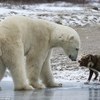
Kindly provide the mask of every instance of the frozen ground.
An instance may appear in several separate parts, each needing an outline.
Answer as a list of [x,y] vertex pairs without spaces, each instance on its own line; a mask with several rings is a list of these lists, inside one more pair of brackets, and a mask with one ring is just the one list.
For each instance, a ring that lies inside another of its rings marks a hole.
[[[73,27],[78,31],[81,38],[82,43],[82,47],[80,51],[78,59],[80,58],[81,54],[85,53],[100,53],[100,47],[97,45],[100,45],[100,26],[99,28],[97,24],[99,24],[100,22],[100,4],[94,4],[96,5],[91,4],[87,5],[77,5],[69,4],[62,2],[57,3],[56,1],[56,3],[48,4],[44,4],[26,5],[16,5],[0,4],[0,20],[3,20],[6,16],[15,15],[21,15],[28,16],[32,18],[39,18],[49,20],[60,24],[67,25]],[[88,76],[88,69],[79,67],[78,63],[70,61],[64,54],[64,53],[61,49],[57,48],[58,49],[54,49],[54,51],[51,57],[51,64],[53,71],[54,76],[56,80],[61,82],[61,81],[65,82],[72,81],[77,82],[86,81]],[[2,80],[11,80],[11,78],[7,77]],[[98,10],[91,9],[95,6],[98,7]]]
[[13,83],[11,82],[0,82],[0,86],[3,88],[1,88],[2,90],[0,92],[0,100],[76,100],[74,99],[79,100],[100,100],[100,84],[99,86],[95,84],[91,85],[84,85],[83,83],[69,82],[63,83],[63,87],[59,88],[48,88],[40,90],[36,89],[35,89],[32,91],[13,91]]

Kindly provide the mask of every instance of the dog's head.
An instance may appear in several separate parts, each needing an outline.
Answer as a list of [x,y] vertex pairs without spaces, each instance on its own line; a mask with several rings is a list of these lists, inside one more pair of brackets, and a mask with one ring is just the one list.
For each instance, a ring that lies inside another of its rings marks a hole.
[[96,64],[97,60],[97,57],[94,55],[89,54],[85,56],[84,56],[78,61],[80,66],[91,67],[92,67]]

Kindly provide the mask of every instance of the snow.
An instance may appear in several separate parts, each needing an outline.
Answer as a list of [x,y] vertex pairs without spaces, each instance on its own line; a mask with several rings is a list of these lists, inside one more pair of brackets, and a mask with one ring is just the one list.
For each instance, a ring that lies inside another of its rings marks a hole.
[[[41,4],[27,5],[18,5],[2,4],[1,2],[0,7],[0,20],[3,20],[6,16],[17,15],[21,15],[28,16],[32,18],[39,18],[44,19],[55,22],[61,24],[71,26],[82,26],[91,25],[95,24],[100,23],[100,5],[96,3],[95,5],[91,4],[87,5],[74,5],[70,3],[60,2],[55,2],[55,3],[48,4],[50,3],[45,4]],[[77,62],[73,62],[73,63],[66,57],[64,55],[60,49],[61,52],[60,52],[56,50],[52,56],[51,59],[51,64],[53,71],[54,76],[57,82],[58,81],[64,81],[62,82],[71,81],[79,82],[82,81],[86,81],[89,73],[88,69],[79,67]],[[12,80],[11,77],[6,77],[2,80],[5,81],[10,81]],[[93,10],[92,7],[96,6],[99,10]],[[87,37],[86,37],[87,39],[89,38]]]
[[[100,11],[100,10],[96,11],[97,10],[93,10],[91,4],[90,6],[86,6],[86,7],[83,5],[74,5],[69,3],[59,2],[55,2],[57,3],[48,4],[50,3],[45,4],[41,4],[27,5],[14,5],[0,4],[1,8],[0,6],[0,16],[2,16],[2,18],[3,18],[10,15],[16,15],[14,14],[29,16],[33,18],[40,18],[45,19],[56,22],[61,24],[73,26],[83,26],[89,24],[99,23],[100,21],[100,16],[99,18],[100,14],[99,15]],[[100,5],[97,5],[98,8],[100,8]],[[93,6],[94,8],[94,5]]]
[[12,81],[12,78],[9,76],[5,77],[1,80],[4,81]]

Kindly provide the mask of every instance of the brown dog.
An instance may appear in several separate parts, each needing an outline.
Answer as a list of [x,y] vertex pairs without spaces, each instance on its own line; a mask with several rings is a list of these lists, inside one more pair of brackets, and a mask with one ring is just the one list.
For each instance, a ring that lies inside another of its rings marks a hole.
[[89,73],[88,82],[85,83],[89,83],[92,77],[93,73],[95,73],[95,77],[94,80],[96,80],[98,76],[98,72],[100,72],[100,56],[98,55],[93,55],[89,54],[87,55],[82,57],[79,61],[80,66],[84,66],[88,68],[89,68],[90,72]]

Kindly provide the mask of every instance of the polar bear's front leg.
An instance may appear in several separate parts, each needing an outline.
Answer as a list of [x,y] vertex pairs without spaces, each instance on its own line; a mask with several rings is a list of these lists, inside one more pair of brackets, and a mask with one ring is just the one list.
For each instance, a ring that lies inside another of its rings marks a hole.
[[33,52],[31,50],[26,57],[26,62],[27,66],[26,64],[27,74],[28,78],[30,83],[34,88],[41,89],[45,88],[45,85],[41,82],[40,81],[40,74],[42,66],[41,62],[39,62],[39,60],[35,58],[37,57],[32,56]]
[[60,83],[56,83],[54,80],[51,68],[50,64],[49,66],[50,61],[48,60],[50,60],[51,50],[50,50],[48,55],[43,65],[41,73],[41,77],[43,81],[44,84],[48,87],[61,87],[63,85]]

